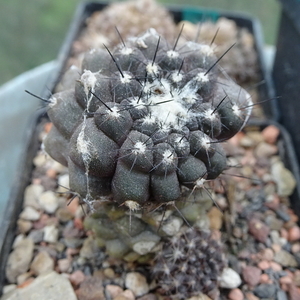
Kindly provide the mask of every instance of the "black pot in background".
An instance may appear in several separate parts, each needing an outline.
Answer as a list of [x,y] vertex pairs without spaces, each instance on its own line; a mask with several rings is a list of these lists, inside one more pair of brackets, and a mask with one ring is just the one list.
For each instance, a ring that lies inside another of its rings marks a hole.
[[273,77],[277,94],[280,98],[278,102],[279,112],[279,122],[284,125],[291,135],[294,144],[297,157],[300,159],[300,131],[298,125],[300,114],[300,80],[299,76],[300,72],[300,0],[281,0],[282,6],[281,19],[279,27],[277,43],[277,49],[273,69]]

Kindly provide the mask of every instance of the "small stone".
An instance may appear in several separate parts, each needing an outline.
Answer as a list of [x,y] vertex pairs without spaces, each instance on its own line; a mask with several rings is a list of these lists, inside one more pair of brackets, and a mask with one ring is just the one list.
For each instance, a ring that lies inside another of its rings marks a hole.
[[275,261],[271,261],[270,263],[270,267],[273,271],[278,272],[282,270],[282,266],[276,262]]
[[74,272],[69,276],[69,279],[72,284],[72,285],[77,286],[79,285],[84,281],[85,277],[84,273],[80,270],[78,270]]
[[268,158],[274,155],[278,152],[278,150],[277,146],[273,145],[264,142],[260,142],[255,149],[255,156],[259,157],[260,158],[264,158],[264,157]]
[[39,198],[39,203],[42,209],[44,209],[47,213],[52,214],[55,212],[58,207],[59,203],[57,195],[52,191],[46,191],[42,193]]
[[276,160],[272,159],[271,168],[271,173],[274,181],[276,182],[277,186],[277,191],[278,195],[283,197],[290,196],[293,192],[295,188],[296,184],[296,181],[291,171],[286,168],[281,160],[277,159]]
[[276,285],[270,284],[261,284],[257,286],[256,286],[254,290],[254,293],[257,297],[262,298],[273,298],[275,296],[276,292]]
[[32,272],[27,272],[25,273],[24,273],[18,276],[17,279],[17,283],[19,287],[21,285],[26,281],[32,276]]
[[171,216],[165,221],[161,227],[161,230],[166,234],[170,236],[174,236],[175,234],[179,232],[180,229],[184,219],[173,216]]
[[299,300],[300,298],[300,292],[299,287],[298,289],[295,285],[291,284],[289,287],[288,293],[289,295],[289,300]]
[[39,252],[35,257],[32,263],[31,264],[30,269],[34,275],[39,275],[53,270],[54,266],[54,262],[53,260],[48,253],[43,251],[44,252]]
[[292,242],[297,241],[300,239],[300,230],[299,226],[294,226],[290,228],[289,227],[288,234],[288,241]]
[[280,276],[279,282],[282,284],[291,284],[293,281],[291,277],[289,276],[282,276],[281,278]]
[[253,235],[255,239],[263,243],[265,243],[269,234],[270,230],[264,223],[257,219],[251,219],[248,223],[249,228],[249,232]]
[[77,291],[77,294],[78,300],[105,300],[105,298],[103,290],[102,280],[98,278],[87,276],[84,280],[80,285],[80,287]]
[[84,240],[80,238],[70,237],[66,238],[65,239],[64,237],[63,242],[66,246],[66,247],[71,248],[78,248],[83,244]]
[[[158,300],[157,296],[154,294],[151,293],[147,294],[137,299],[140,300]],[[202,300],[209,300],[208,296],[207,298],[205,298],[203,297]]]
[[58,268],[61,273],[65,273],[69,272],[69,269],[70,271],[72,261],[68,258],[63,258],[65,259],[59,259],[57,262]]
[[274,252],[273,250],[269,248],[267,248],[263,249],[260,253],[261,257],[263,260],[272,261],[274,257]]
[[260,279],[260,283],[271,283],[270,280],[270,278],[268,274],[264,273],[262,275],[261,273]]
[[261,133],[265,141],[270,144],[276,144],[278,137],[280,133],[280,132],[279,128],[273,125],[270,125],[261,131]]
[[30,231],[32,227],[32,222],[27,220],[22,219],[18,219],[17,223],[19,232],[23,234],[24,234]]
[[59,232],[55,225],[47,225],[49,226],[45,226],[43,230],[44,232],[44,241],[50,243],[56,243],[58,239]]
[[69,174],[65,174],[58,176],[58,187],[57,192],[59,193],[63,193],[67,191],[68,188],[69,190]]
[[32,184],[28,186],[27,186],[24,192],[24,196],[23,207],[29,206],[36,209],[39,209],[40,207],[38,200],[40,196],[44,191],[44,187],[42,185],[38,184]]
[[262,274],[261,269],[258,268],[253,266],[246,266],[242,271],[242,275],[244,280],[248,285],[252,287],[256,286],[259,283],[261,272]]
[[149,291],[149,286],[145,277],[141,274],[137,272],[131,272],[126,274],[125,283],[126,288],[132,290],[136,297],[137,296],[138,297],[148,293]]
[[8,293],[11,292],[17,288],[17,285],[15,284],[8,284],[10,285],[5,285],[2,290],[3,295]]
[[293,255],[286,251],[284,250],[280,250],[282,251],[277,252],[274,257],[274,260],[281,265],[285,267],[298,267],[298,263]]
[[135,296],[131,290],[128,289],[124,291],[115,298],[113,299],[116,300],[135,300]]
[[160,239],[161,238],[157,235],[149,231],[144,231],[137,235],[138,236],[133,237],[131,243],[132,243],[132,247],[134,251],[141,255],[144,255],[148,253],[159,243]]
[[265,270],[270,268],[270,262],[266,260],[263,260],[258,263],[258,267],[262,270]]
[[260,300],[260,299],[256,297],[253,293],[249,292],[247,293],[246,294],[246,299],[249,300]]
[[35,209],[33,207],[27,206],[27,208],[26,206],[22,212],[21,211],[20,218],[22,219],[30,221],[36,221],[40,219],[40,213]]
[[103,272],[104,276],[106,276],[108,278],[113,279],[116,275],[113,269],[111,268],[106,268],[106,270],[105,268]]
[[276,296],[276,300],[288,300],[288,298],[286,292],[282,290],[278,290]]
[[35,244],[39,243],[43,241],[44,233],[43,229],[38,229],[36,230],[31,230],[29,234],[28,233],[28,237],[32,239]]
[[58,208],[55,215],[61,222],[67,222],[73,219],[74,217],[74,215],[66,208]]
[[59,299],[78,300],[71,285],[67,278],[52,271],[52,272],[41,275],[36,278],[37,279],[31,280],[30,284],[18,289],[15,289],[13,293],[5,300],[15,300],[24,299],[36,300],[47,299],[51,300],[55,299]]
[[210,229],[213,229],[220,230],[222,226],[223,222],[223,214],[218,207],[214,206],[213,206],[208,213],[208,215],[210,222]]
[[242,282],[242,281],[238,273],[232,269],[230,268],[225,268],[222,273],[220,279],[220,287],[224,288],[233,289],[238,287]]
[[233,289],[229,292],[228,297],[231,300],[243,300],[244,298],[243,292],[240,289],[236,288],[234,289]]
[[97,241],[92,237],[94,236],[89,236],[85,239],[84,239],[82,248],[80,250],[80,256],[89,259],[91,259],[96,255],[94,254],[100,251],[100,249],[97,244]]
[[6,274],[6,278],[7,278],[9,283],[16,283],[17,279],[18,276],[26,272],[29,268],[30,263],[32,259],[34,247],[34,245],[33,241],[29,238],[24,238],[26,239],[21,240],[14,249],[9,255],[5,270]]
[[123,292],[123,290],[120,286],[116,285],[108,284],[107,286],[106,284],[105,291],[106,293],[109,297],[113,299]]

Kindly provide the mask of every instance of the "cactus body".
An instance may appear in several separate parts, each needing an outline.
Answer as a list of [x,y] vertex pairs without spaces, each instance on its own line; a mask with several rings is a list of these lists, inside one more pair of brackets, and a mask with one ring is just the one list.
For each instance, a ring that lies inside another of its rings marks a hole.
[[219,143],[233,136],[243,127],[249,116],[251,100],[247,92],[221,74],[215,64],[217,60],[209,46],[190,42],[183,45],[170,46],[165,39],[159,36],[154,29],[150,29],[142,36],[130,39],[115,48],[112,52],[104,50],[93,50],[84,58],[82,74],[74,89],[55,94],[50,100],[49,116],[54,125],[45,142],[46,151],[55,159],[70,167],[70,187],[84,199],[90,202],[111,192],[113,200],[121,204],[127,201],[136,201],[140,206],[150,201],[158,204],[178,200],[181,195],[181,186],[194,187],[198,179],[215,179],[226,167],[226,158]]

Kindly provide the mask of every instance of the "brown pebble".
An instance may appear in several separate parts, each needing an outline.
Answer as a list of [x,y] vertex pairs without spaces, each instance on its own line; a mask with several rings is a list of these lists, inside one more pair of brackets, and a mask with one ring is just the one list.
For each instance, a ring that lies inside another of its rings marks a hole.
[[295,286],[296,285],[291,284],[290,286],[289,284],[288,294],[289,292],[289,299],[292,300],[300,300],[300,289]]
[[219,209],[218,207],[214,206],[213,206],[207,214],[210,221],[210,228],[213,229],[220,230],[222,226],[223,222],[223,214]]
[[53,169],[48,169],[46,172],[46,174],[49,178],[56,179],[57,175],[57,171]]
[[269,233],[270,229],[264,223],[257,219],[251,219],[248,223],[249,228],[249,232],[253,235],[255,239],[263,243],[265,243]]
[[287,230],[285,228],[281,228],[280,231],[280,236],[283,238],[288,239],[288,235],[289,235]]
[[228,297],[231,300],[243,300],[244,298],[243,292],[238,288],[234,288],[236,289],[233,289],[229,292]]
[[274,253],[272,249],[268,248],[264,249],[263,249],[260,253],[262,260],[272,261],[274,257]]
[[261,131],[261,133],[265,141],[266,142],[270,144],[276,144],[278,137],[280,133],[280,131],[277,127],[273,125],[270,125]]
[[64,273],[68,272],[69,268],[70,270],[71,262],[72,262],[71,259],[67,258],[63,259],[59,259],[57,262],[59,272]]
[[260,283],[265,284],[273,283],[272,282],[272,281],[269,276],[270,275],[263,273],[265,274],[261,274],[260,279]]
[[85,277],[84,273],[80,270],[76,270],[76,271],[72,273],[69,277],[69,279],[73,286],[77,286],[81,284],[84,281]]
[[104,276],[106,276],[108,278],[113,279],[115,277],[115,273],[113,269],[111,268],[106,268],[106,270],[105,268],[103,272]]
[[295,226],[291,227],[288,231],[288,238],[287,236],[288,241],[292,242],[300,240],[300,228],[298,226]]
[[262,273],[261,269],[258,268],[253,266],[246,266],[242,271],[242,275],[244,280],[248,285],[253,287],[257,285],[259,282],[261,273]]
[[106,285],[105,289],[107,294],[110,295],[111,298],[115,298],[116,297],[123,292],[123,290],[120,286],[116,285],[108,284],[110,285]]
[[281,284],[291,284],[292,282],[292,278],[289,276],[284,276],[280,278],[279,281]]
[[102,280],[91,276],[87,276],[81,284],[78,290],[76,290],[76,293],[78,300],[96,300],[94,299],[101,300],[105,300],[105,296],[104,296]]
[[276,262],[272,261],[271,263],[270,261],[270,266],[273,271],[277,272],[282,271],[282,266]]
[[299,242],[297,243],[292,244],[291,250],[293,254],[294,253],[300,252],[300,243]]
[[271,267],[270,262],[266,261],[267,260],[263,260],[258,263],[258,267],[262,270],[265,270],[270,268]]
[[259,300],[258,296],[257,298],[253,293],[248,292],[247,294],[246,292],[246,299],[249,300]]
[[274,244],[271,246],[275,254],[276,253],[277,253],[281,251],[282,247],[278,244]]
[[120,295],[125,297],[126,299],[131,300],[135,300],[135,296],[133,292],[131,290],[127,289],[125,291],[120,294]]
[[50,131],[52,127],[52,122],[48,122],[44,124],[44,130],[46,133],[50,132]]
[[81,230],[85,229],[84,228],[83,222],[81,218],[74,218],[74,225],[77,229]]
[[294,279],[293,277],[294,283],[297,287],[300,287],[300,270],[296,270],[294,273]]

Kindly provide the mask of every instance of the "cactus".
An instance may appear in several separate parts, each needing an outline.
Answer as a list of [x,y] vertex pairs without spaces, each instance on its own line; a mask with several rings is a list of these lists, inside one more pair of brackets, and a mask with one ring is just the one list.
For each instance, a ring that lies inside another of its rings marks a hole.
[[217,300],[218,288],[218,279],[225,265],[225,261],[221,244],[217,241],[213,239],[209,231],[205,231],[195,228],[191,228],[182,233],[181,232],[164,243],[162,250],[158,252],[155,264],[152,271],[153,275],[157,282],[163,289],[166,294],[173,295],[174,299],[186,299],[193,296],[197,296],[202,292]]
[[61,92],[51,96],[48,114],[53,124],[53,128],[44,142],[46,151],[56,160],[68,166],[70,174],[70,188],[77,193],[92,207],[96,199],[112,194],[111,200],[117,203],[143,207],[148,203],[159,205],[180,199],[182,185],[190,188],[202,186],[204,180],[214,180],[226,169],[226,158],[220,143],[236,134],[245,125],[251,110],[251,99],[248,93],[219,71],[217,65],[217,61],[210,46],[191,42],[179,45],[178,39],[173,47],[154,30],[150,29],[142,36],[124,41],[112,51],[105,49],[93,50],[86,54],[82,64],[82,73],[74,89]]

